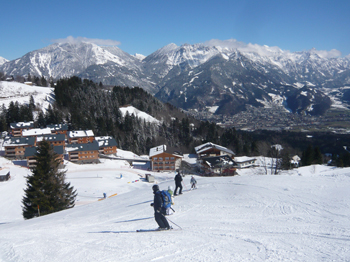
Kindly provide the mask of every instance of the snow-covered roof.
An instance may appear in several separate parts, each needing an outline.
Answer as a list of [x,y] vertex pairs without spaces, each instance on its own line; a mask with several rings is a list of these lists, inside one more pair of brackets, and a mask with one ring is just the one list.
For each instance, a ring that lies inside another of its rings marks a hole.
[[106,137],[95,137],[95,139],[98,143],[100,148],[103,147],[113,146],[117,146],[117,142],[116,141],[113,137],[109,136],[104,136]]
[[227,153],[230,154],[234,155],[234,152],[231,150],[225,147],[209,142],[206,143],[196,147],[195,148],[196,153],[199,154],[208,150],[209,149],[214,148]]
[[256,161],[257,159],[252,157],[242,156],[240,157],[234,157],[234,161],[237,163],[243,163],[251,161]]
[[80,130],[76,131],[72,131],[68,132],[68,137],[72,138],[83,137],[89,137],[94,136],[94,134],[92,130]]
[[24,130],[22,132],[22,136],[24,137],[28,136],[32,136],[47,135],[52,134],[50,128],[36,128],[32,129]]
[[11,123],[10,125],[11,129],[24,128],[33,128],[34,126],[34,122],[32,121],[28,122],[21,122]]
[[234,162],[230,156],[226,155],[220,155],[222,156],[209,157],[203,158],[203,161],[210,167],[214,167],[220,164],[227,164],[234,165]]
[[67,145],[65,149],[67,151],[65,152],[80,151],[94,151],[99,150],[99,146],[97,141],[95,139],[92,143],[76,144]]
[[149,156],[152,157],[155,155],[161,154],[162,153],[166,151],[166,145],[161,145],[150,149]]
[[[28,157],[33,156],[37,154],[37,148],[35,147],[27,147],[25,150],[25,152],[24,157]],[[53,148],[55,153],[58,154],[62,155],[64,153],[64,149],[63,146],[54,146]]]
[[54,124],[52,125],[47,125],[47,128],[50,128],[52,130],[56,130],[54,131],[61,130],[68,130],[68,125],[66,124]]
[[297,155],[296,155],[292,157],[292,160],[298,162],[302,159]]
[[64,141],[65,139],[65,135],[63,134],[52,134],[50,135],[38,136],[37,138],[37,142],[40,142],[44,140],[51,142],[49,141]]
[[35,138],[33,137],[10,137],[12,138],[5,139],[4,144],[3,142],[3,147],[14,146],[19,146],[34,145],[35,143]]

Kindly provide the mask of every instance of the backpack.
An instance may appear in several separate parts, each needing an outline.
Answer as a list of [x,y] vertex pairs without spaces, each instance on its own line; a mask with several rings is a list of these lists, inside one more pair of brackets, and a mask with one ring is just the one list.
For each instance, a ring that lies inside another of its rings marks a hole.
[[162,198],[163,204],[162,203],[162,208],[167,209],[171,207],[171,196],[167,190],[164,190],[160,191],[160,193]]

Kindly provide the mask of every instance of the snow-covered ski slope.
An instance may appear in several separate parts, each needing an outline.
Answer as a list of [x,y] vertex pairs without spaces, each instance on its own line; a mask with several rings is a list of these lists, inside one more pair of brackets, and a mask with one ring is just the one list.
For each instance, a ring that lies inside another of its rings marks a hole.
[[[175,198],[175,214],[169,216],[170,220],[181,226],[183,230],[155,232],[135,233],[137,229],[152,229],[158,227],[153,217],[153,209],[150,205],[153,199],[152,184],[139,180],[140,176],[148,172],[127,168],[123,161],[107,160],[97,165],[67,165],[67,178],[78,191],[77,206],[72,209],[25,221],[21,217],[20,202],[25,184],[24,176],[30,172],[26,169],[18,167],[0,158],[1,167],[10,168],[12,177],[10,181],[0,183],[0,261],[182,261],[332,261],[350,261],[350,169],[319,166],[304,167],[278,175],[264,175],[258,168],[239,171],[240,176],[207,178],[197,177],[198,189],[188,193],[190,176],[184,178],[186,193]],[[170,185],[174,186],[174,173],[153,173],[161,189],[166,189]],[[105,193],[110,197],[101,201],[97,200]]]
[[4,104],[7,108],[11,102],[16,102],[16,101],[20,104],[29,104],[31,95],[33,97],[35,105],[39,106],[44,112],[54,100],[53,88],[34,86],[28,86],[28,85],[16,82],[12,82],[0,81],[0,101],[1,105]]

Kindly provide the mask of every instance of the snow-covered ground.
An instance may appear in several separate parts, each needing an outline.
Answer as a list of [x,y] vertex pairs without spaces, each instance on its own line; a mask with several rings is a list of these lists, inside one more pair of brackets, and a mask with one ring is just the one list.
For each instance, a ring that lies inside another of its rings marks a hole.
[[148,114],[144,112],[139,110],[132,106],[128,106],[126,107],[121,107],[119,108],[122,113],[123,117],[125,117],[127,111],[129,115],[135,114],[133,115],[138,118],[143,119],[147,122],[158,124],[162,123],[161,122],[155,118]]
[[[190,261],[350,261],[350,169],[319,166],[303,167],[277,175],[264,175],[259,168],[239,170],[239,176],[229,177],[197,177],[198,190],[188,191],[190,176],[184,178],[184,194],[175,198],[174,213],[169,218],[174,229],[179,229],[174,223],[182,227],[182,230],[140,233],[135,233],[136,229],[152,229],[158,227],[153,217],[153,209],[150,205],[153,199],[152,184],[144,181],[142,177],[146,173],[153,173],[161,189],[165,189],[170,185],[174,186],[174,173],[155,173],[131,169],[123,160],[104,160],[102,164],[84,165],[67,164],[67,179],[78,191],[76,206],[71,209],[24,221],[21,215],[21,201],[25,184],[25,176],[30,173],[28,169],[15,166],[4,158],[0,158],[0,167],[11,169],[11,180],[0,183],[0,261]],[[108,197],[100,202],[104,192]]]
[[30,97],[33,96],[35,104],[37,105],[45,111],[48,107],[54,100],[53,95],[53,88],[35,86],[31,86],[24,84],[16,82],[12,82],[0,81],[0,105],[4,104],[7,108],[12,100],[13,102],[17,101],[20,104],[29,104]]

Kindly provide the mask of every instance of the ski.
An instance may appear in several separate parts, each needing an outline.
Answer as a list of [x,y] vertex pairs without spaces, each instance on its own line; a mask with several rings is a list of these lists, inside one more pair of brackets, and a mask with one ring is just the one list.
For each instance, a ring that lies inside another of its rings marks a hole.
[[139,229],[135,231],[138,232],[155,232],[160,231],[164,231],[166,230],[152,229]]
[[158,228],[156,229],[140,229],[135,231],[138,232],[159,232],[174,231],[178,231],[178,229],[174,229],[172,228],[168,230],[159,230]]

